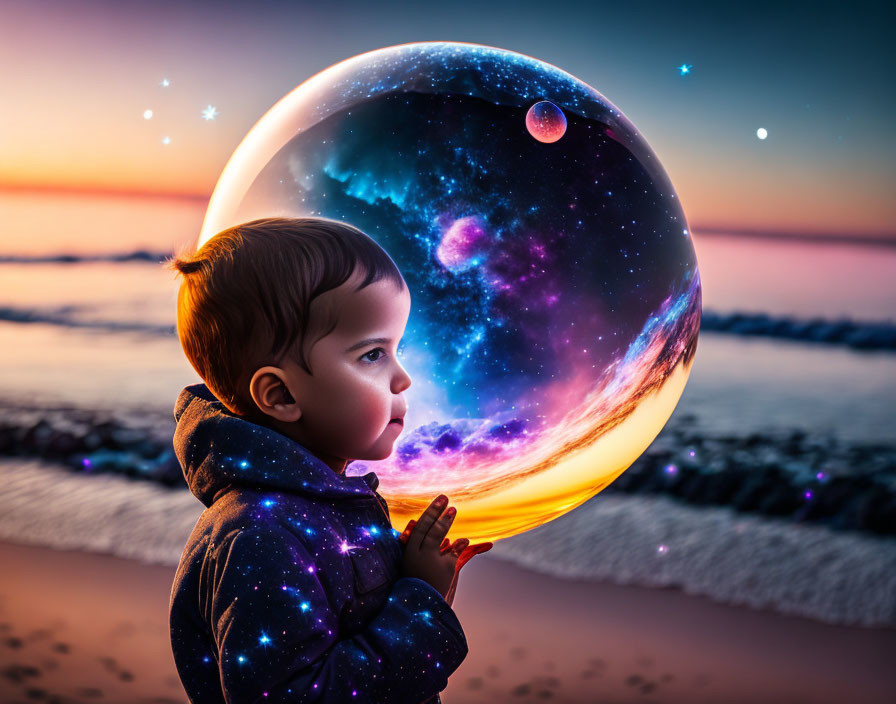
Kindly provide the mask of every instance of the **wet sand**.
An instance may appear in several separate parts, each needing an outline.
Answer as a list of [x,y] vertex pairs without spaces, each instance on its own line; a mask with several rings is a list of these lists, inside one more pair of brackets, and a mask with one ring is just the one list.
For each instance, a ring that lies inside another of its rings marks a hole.
[[[572,702],[882,702],[896,701],[896,671],[891,666],[896,647],[896,629],[866,629],[824,625],[806,619],[723,605],[676,591],[557,579],[484,555],[464,567],[454,607],[467,635],[470,653],[440,696],[445,704],[541,701]],[[80,702],[165,703],[187,701],[174,668],[167,633],[167,604],[174,569],[103,555],[0,543],[0,702]]]

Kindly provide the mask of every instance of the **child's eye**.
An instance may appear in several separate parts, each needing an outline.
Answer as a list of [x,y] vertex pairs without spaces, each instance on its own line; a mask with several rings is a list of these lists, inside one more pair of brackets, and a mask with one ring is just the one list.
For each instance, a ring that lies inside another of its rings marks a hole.
[[[376,348],[363,355],[361,359],[368,359],[370,355],[380,352],[385,356],[385,350],[382,348]],[[375,359],[369,359],[369,361],[373,363],[378,361],[383,357],[378,357]]]

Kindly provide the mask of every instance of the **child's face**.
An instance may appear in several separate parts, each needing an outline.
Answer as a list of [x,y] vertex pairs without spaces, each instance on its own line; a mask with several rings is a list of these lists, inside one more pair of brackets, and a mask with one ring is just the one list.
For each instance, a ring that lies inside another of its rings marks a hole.
[[296,402],[293,412],[301,414],[289,427],[290,435],[341,474],[347,461],[355,459],[383,459],[390,455],[404,425],[390,421],[405,416],[407,404],[402,392],[410,386],[412,381],[397,359],[396,352],[408,320],[411,302],[408,290],[387,279],[379,280],[356,293],[352,290],[364,276],[357,271],[344,285],[320,295],[312,304],[313,316],[326,307],[332,307],[337,326],[332,332],[314,343],[307,356],[313,375],[308,375],[296,361],[287,358],[281,366],[291,396]]

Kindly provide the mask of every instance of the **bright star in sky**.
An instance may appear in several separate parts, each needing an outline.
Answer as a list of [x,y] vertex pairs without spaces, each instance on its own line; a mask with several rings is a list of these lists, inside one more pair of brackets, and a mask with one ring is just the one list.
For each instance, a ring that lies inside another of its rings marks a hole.
[[162,143],[163,145],[167,145],[170,144],[170,137],[166,136],[164,138],[163,136]]
[[767,130],[764,128],[758,128],[756,132],[756,136],[761,140],[765,140],[767,138],[768,134]]
[[202,112],[202,117],[206,120],[214,120],[218,113],[217,108],[209,104]]
[[692,65],[685,64],[683,63],[682,65],[678,67],[679,71],[680,71],[680,75],[684,75],[689,73],[692,68]]
[[144,111],[143,115],[144,119],[148,120],[152,118],[153,116],[153,111],[150,109],[148,109]]
[[170,83],[169,79],[165,78],[161,81],[160,85],[163,87],[169,87]]

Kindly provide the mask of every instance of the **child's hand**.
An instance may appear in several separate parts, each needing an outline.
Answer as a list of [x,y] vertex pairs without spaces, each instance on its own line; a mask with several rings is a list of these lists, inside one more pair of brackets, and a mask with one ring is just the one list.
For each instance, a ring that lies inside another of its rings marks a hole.
[[[450,551],[457,556],[454,575],[445,599],[448,604],[453,606],[453,600],[456,589],[460,569],[475,555],[486,552],[493,546],[493,542],[488,542],[470,545],[468,539],[464,538],[458,539],[452,545],[446,536],[440,547],[440,553],[444,554],[446,551]],[[406,543],[411,532],[416,524],[416,520],[411,519],[399,538],[402,543]]]
[[402,566],[402,576],[421,578],[428,583],[447,599],[455,573],[458,556],[450,551],[443,552],[440,548],[454,518],[455,508],[447,508],[448,502],[447,497],[441,496],[436,498],[424,512],[411,530],[406,541]]

